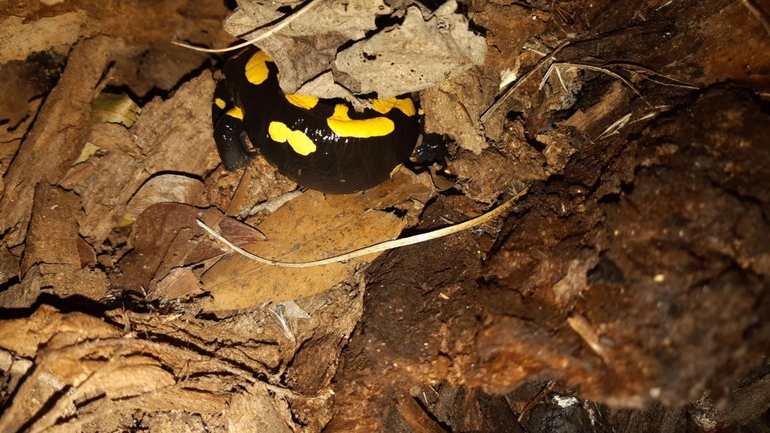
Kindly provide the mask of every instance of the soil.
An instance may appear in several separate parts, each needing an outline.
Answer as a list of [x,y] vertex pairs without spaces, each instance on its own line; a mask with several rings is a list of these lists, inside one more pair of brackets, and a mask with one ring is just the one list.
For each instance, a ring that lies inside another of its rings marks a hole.
[[[379,187],[340,197],[301,189],[260,157],[236,173],[222,169],[213,140],[210,103],[225,55],[202,53],[170,44],[171,40],[220,49],[236,42],[221,26],[235,4],[200,0],[99,2],[10,1],[0,4],[0,235],[0,431],[505,432],[756,432],[770,429],[770,48],[770,0],[464,1],[450,21],[455,35],[468,23],[467,47],[485,37],[486,53],[477,50],[418,95],[426,132],[442,137],[448,148],[447,164],[405,168]],[[298,262],[328,257],[397,237],[406,238],[476,218],[523,191],[503,217],[448,236],[331,265],[296,269],[252,262],[205,234],[200,220],[239,247],[276,260]],[[331,54],[349,42],[310,10],[304,17],[325,33],[299,37],[288,32],[267,40],[265,49]],[[376,79],[398,88],[396,67]],[[377,25],[397,25],[404,16],[395,14]],[[292,3],[279,13],[297,13]],[[308,73],[292,71],[292,81]]]

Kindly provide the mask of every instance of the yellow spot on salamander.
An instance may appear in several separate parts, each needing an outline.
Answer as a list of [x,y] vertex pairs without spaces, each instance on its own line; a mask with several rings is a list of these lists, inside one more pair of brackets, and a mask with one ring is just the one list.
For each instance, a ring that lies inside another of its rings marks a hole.
[[316,151],[316,144],[302,131],[296,130],[292,130],[285,124],[281,122],[272,121],[268,128],[268,133],[273,140],[280,143],[288,142],[289,144],[295,152],[301,155],[306,156]]
[[235,107],[226,112],[226,115],[242,120],[243,120],[243,112],[239,107]]
[[286,94],[285,96],[288,102],[297,107],[309,110],[315,107],[319,100],[317,97],[308,96],[296,94]]
[[403,164],[398,164],[390,173],[389,175],[391,178],[402,168]]
[[245,67],[245,75],[248,81],[254,85],[258,85],[264,82],[269,77],[269,70],[265,62],[274,62],[267,54],[262,51],[259,51],[250,58]]
[[220,98],[215,98],[215,104],[218,108],[223,109],[227,106],[226,105],[225,101]]
[[327,123],[332,131],[341,137],[367,138],[374,137],[385,136],[394,131],[394,124],[392,120],[384,117],[378,117],[367,119],[353,120],[348,115],[348,106],[341,104],[337,104],[333,115],[327,119]]
[[383,100],[379,99],[375,100],[371,100],[373,110],[385,115],[394,108],[401,110],[406,116],[414,116],[416,113],[416,109],[413,102],[410,98],[400,99],[395,97]]

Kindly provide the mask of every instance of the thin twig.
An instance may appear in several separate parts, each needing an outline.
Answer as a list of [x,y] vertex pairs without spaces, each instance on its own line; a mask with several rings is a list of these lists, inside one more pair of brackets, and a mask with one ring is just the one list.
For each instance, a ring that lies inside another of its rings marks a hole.
[[[632,73],[647,74],[647,79],[663,86],[678,87],[695,90],[700,89],[698,87],[676,78],[656,71],[635,63],[623,62],[608,62],[598,66],[605,68],[613,66],[618,66]],[[662,77],[673,82],[674,83],[667,83],[650,78],[650,75]]]
[[339,255],[319,260],[304,262],[286,262],[260,257],[237,246],[230,242],[200,220],[198,220],[198,224],[215,239],[223,243],[232,250],[252,260],[263,264],[280,267],[299,268],[318,266],[342,262],[370,254],[415,244],[447,236],[479,225],[499,216],[513,205],[516,201],[527,193],[529,189],[525,188],[513,197],[495,209],[470,220],[452,226],[421,234],[401,239],[394,239]]
[[547,55],[541,59],[536,65],[523,75],[488,109],[484,112],[480,118],[480,122],[483,124],[515,91],[519,86],[545,64],[549,61],[553,59],[556,54],[569,44],[569,41],[565,41],[559,45]]
[[[289,24],[314,7],[323,0],[311,0],[306,6],[287,17],[286,17],[279,23],[266,32],[259,35],[252,39],[247,40],[242,43],[230,47],[219,49],[211,49],[198,47],[183,43],[174,41],[171,41],[172,44],[193,50],[210,53],[220,53],[232,51],[249,46],[258,41],[269,37],[289,25]],[[259,28],[252,31],[260,30]]]
[[753,0],[740,0],[744,5],[760,22],[768,33],[770,34],[770,15],[759,7]]
[[653,106],[646,99],[629,81],[620,75],[607,69],[600,67],[586,64],[574,63],[553,63],[549,68],[539,86],[539,90],[541,90],[547,81],[552,71],[552,70],[564,67],[574,67],[580,69],[590,70],[606,74],[621,81],[635,93],[646,103],[650,106]]
[[623,116],[619,119],[606,128],[604,132],[596,139],[600,140],[605,137],[610,135],[615,134],[628,123],[631,118],[631,113],[627,113],[627,114]]

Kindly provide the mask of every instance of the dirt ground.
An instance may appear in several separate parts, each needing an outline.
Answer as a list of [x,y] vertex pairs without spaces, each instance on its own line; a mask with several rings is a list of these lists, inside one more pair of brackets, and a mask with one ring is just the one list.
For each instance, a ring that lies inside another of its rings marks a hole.
[[[261,42],[274,56],[290,89],[319,74],[310,60],[329,63],[355,39],[392,38],[363,50],[370,69],[358,77],[339,56],[334,80],[346,85],[389,85],[379,95],[415,84],[427,132],[442,135],[450,153],[446,165],[405,168],[381,185],[361,193],[339,196],[303,190],[260,157],[244,170],[224,171],[213,140],[210,104],[219,70],[230,54],[207,54],[171,44],[171,40],[216,49],[234,44],[233,29],[255,25],[232,10],[247,11],[259,2],[171,1],[12,0],[0,3],[0,360],[0,432],[208,431],[311,432],[770,432],[770,15],[770,0],[565,0],[467,0],[437,21],[422,21],[406,1],[331,1],[310,4],[294,24]],[[209,237],[196,222],[200,219],[235,244],[261,256],[291,262],[315,260],[470,220],[503,205],[504,216],[449,236],[324,266],[289,269],[251,261]],[[272,25],[303,10],[287,0],[265,19]],[[414,64],[385,66],[377,58],[408,57],[413,46],[423,47]],[[345,15],[348,26],[327,24],[328,11]],[[383,30],[416,24],[417,33]]]

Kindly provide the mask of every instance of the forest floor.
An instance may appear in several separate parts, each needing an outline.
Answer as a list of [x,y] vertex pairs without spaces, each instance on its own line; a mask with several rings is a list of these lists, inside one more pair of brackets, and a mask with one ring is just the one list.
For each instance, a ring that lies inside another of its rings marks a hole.
[[[220,49],[236,41],[222,27],[229,5],[205,0],[140,1],[44,0],[0,2],[0,370],[0,432],[53,431],[469,432],[768,431],[770,423],[770,114],[770,18],[770,0],[468,1],[459,9],[487,46],[485,62],[420,93],[427,131],[444,135],[450,152],[447,166],[400,171],[384,184],[358,194],[332,195],[300,189],[260,157],[244,170],[228,173],[221,166],[212,135],[211,103],[218,71],[226,58],[171,45],[171,40]],[[389,239],[425,232],[475,218],[525,190],[503,217],[443,238],[325,266],[289,269],[253,262],[209,238],[196,222],[198,218],[247,250],[293,263],[327,257]],[[378,81],[392,81],[386,67]]]

